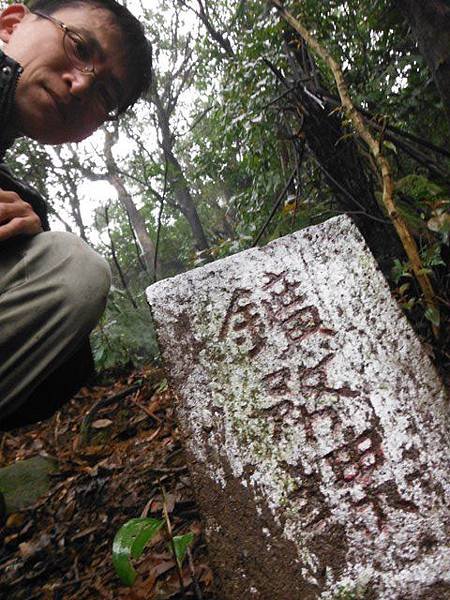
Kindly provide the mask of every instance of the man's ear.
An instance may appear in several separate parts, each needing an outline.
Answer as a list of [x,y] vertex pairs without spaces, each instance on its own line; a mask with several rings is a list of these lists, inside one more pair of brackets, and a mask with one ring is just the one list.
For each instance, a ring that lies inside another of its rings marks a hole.
[[30,11],[24,4],[14,4],[9,6],[0,12],[0,39],[4,42],[8,43],[11,36],[15,28]]

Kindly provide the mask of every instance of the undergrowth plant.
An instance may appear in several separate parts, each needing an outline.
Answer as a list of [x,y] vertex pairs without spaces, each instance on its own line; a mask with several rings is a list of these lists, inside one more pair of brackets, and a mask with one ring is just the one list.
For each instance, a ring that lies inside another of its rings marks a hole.
[[137,574],[131,561],[140,558],[146,546],[166,524],[168,540],[167,544],[174,557],[181,584],[182,586],[182,567],[189,545],[194,541],[194,534],[191,532],[181,535],[172,536],[172,531],[167,518],[159,519],[145,517],[134,518],[125,523],[118,531],[115,536],[112,549],[112,559],[115,570],[123,584],[127,586],[132,586],[136,580]]

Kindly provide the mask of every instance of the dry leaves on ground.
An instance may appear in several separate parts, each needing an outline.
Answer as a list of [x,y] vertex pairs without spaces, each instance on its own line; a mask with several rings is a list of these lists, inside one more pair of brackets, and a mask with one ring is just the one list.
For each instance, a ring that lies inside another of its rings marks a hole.
[[[170,391],[159,385],[164,376],[160,369],[148,367],[123,377],[108,387],[85,388],[67,405],[48,421],[3,435],[0,445],[1,466],[39,454],[54,456],[59,460],[59,471],[53,477],[51,491],[32,508],[10,516],[0,532],[0,598],[11,600],[121,600],[195,598],[212,599],[212,575],[209,567],[199,518],[173,414],[173,398]],[[131,518],[141,516],[161,517],[163,504],[161,486],[165,488],[170,519],[176,536],[190,531],[195,534],[191,569],[186,559],[183,569],[184,595],[180,590],[180,583],[173,558],[161,533],[154,539],[135,566],[139,575],[133,588],[122,587],[112,567],[111,554],[112,540],[119,527]],[[121,392],[131,388],[133,392],[120,399]],[[104,400],[119,395],[119,400]]]

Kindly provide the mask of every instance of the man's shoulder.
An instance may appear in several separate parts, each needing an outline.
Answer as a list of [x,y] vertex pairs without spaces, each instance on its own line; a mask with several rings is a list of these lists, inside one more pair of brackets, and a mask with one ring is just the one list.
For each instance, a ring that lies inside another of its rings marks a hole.
[[10,130],[11,114],[15,92],[20,75],[23,70],[20,64],[8,56],[0,49],[0,160],[2,160],[6,151],[12,142],[13,138],[12,134]]
[[0,104],[7,103],[8,110],[10,107],[17,83],[19,77],[23,70],[19,63],[4,53],[2,49],[0,49]]
[[0,162],[0,189],[8,191],[13,191],[19,195],[22,199],[30,204],[35,212],[41,220],[41,223],[44,230],[48,230],[50,229],[48,221],[48,211],[46,203],[42,196],[33,188],[25,182],[15,176],[4,162]]

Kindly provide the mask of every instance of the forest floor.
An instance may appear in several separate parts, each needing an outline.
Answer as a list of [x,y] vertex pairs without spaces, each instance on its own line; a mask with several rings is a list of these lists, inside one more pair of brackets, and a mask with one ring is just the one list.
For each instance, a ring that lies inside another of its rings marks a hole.
[[[212,577],[202,533],[202,529],[173,412],[174,399],[159,368],[147,367],[114,380],[114,384],[85,388],[51,419],[36,425],[3,434],[0,445],[0,467],[36,455],[56,457],[59,466],[52,476],[50,492],[29,509],[10,515],[0,532],[0,598],[6,600],[124,600],[193,598],[197,600],[212,600]],[[183,562],[183,592],[175,562],[167,544],[167,534],[162,530],[149,544],[141,558],[134,563],[138,576],[132,588],[123,586],[114,570],[112,562],[112,541],[119,527],[131,518],[143,516],[162,518],[165,506],[175,535],[194,532],[195,536],[189,559]],[[131,388],[132,392],[120,399],[120,393]]]

